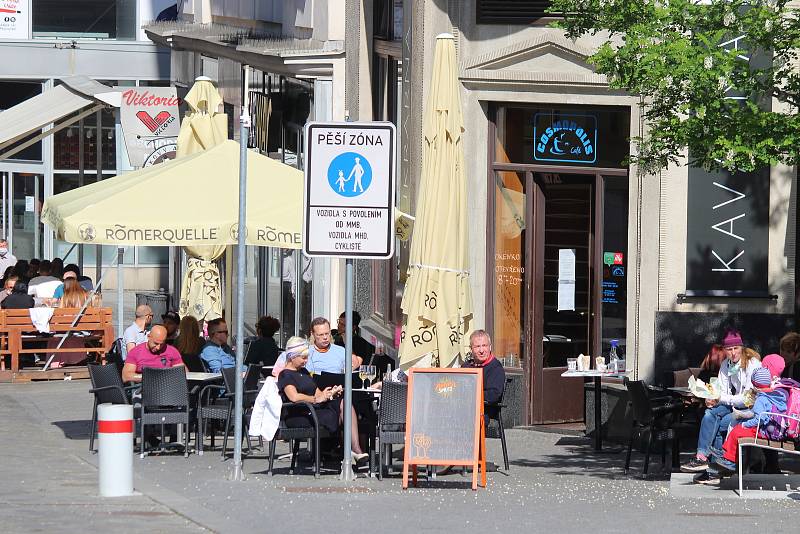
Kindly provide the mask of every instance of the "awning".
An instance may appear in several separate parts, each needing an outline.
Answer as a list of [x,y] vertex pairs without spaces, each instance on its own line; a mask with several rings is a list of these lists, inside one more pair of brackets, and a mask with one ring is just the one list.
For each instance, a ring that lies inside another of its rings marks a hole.
[[[119,106],[119,93],[112,88],[84,76],[76,76],[63,79],[61,84],[0,113],[0,161],[7,159],[25,148],[91,114],[102,108]],[[16,143],[38,132],[38,134],[22,143]],[[52,123],[54,127],[46,131],[41,130]]]

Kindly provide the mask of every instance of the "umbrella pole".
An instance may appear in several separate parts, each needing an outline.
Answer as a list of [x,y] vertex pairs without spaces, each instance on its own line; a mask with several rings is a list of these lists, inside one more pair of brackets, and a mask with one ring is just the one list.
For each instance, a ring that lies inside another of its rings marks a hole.
[[344,383],[343,416],[344,433],[343,438],[343,458],[341,479],[350,482],[354,477],[351,464],[352,458],[351,440],[352,400],[352,359],[353,337],[353,324],[352,320],[353,308],[354,260],[347,258],[346,263],[346,292],[345,315],[345,346]]
[[123,292],[124,280],[124,272],[122,268],[124,257],[124,247],[117,247],[117,264],[116,268],[117,274],[117,305],[118,309],[117,316],[117,322],[118,326],[117,337],[121,337],[124,331],[124,323],[123,319],[124,307],[124,296]]
[[244,94],[241,111],[240,122],[240,159],[239,182],[239,211],[237,243],[236,316],[236,376],[234,430],[234,462],[232,479],[236,481],[244,480],[242,468],[243,393],[243,377],[241,371],[244,361],[244,351],[243,347],[244,333],[244,288],[245,264],[246,212],[247,154],[248,131],[250,120],[248,112],[249,66],[243,64],[244,74]]

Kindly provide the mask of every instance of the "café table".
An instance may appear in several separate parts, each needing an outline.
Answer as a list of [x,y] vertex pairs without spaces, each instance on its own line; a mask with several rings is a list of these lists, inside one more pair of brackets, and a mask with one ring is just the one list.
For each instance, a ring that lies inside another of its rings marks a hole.
[[[594,426],[595,430],[594,449],[597,453],[602,451],[602,434],[601,430],[602,426],[601,395],[601,382],[602,378],[615,378],[620,379],[625,377],[629,371],[621,372],[607,372],[594,370],[584,371],[568,371],[561,374],[562,377],[590,378],[594,378]],[[605,451],[608,452],[619,452],[617,451]]]
[[186,377],[188,382],[201,383],[211,382],[222,379],[221,373],[199,372],[187,372]]

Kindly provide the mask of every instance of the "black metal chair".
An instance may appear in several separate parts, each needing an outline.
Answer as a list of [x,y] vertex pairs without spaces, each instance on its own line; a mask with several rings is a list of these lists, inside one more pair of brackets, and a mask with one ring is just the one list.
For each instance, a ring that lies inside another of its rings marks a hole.
[[[199,454],[203,455],[203,445],[209,420],[222,422],[224,431],[223,444],[221,453],[224,459],[227,448],[227,444],[234,407],[236,384],[236,369],[232,367],[221,369],[224,385],[212,384],[203,387],[198,397],[196,445]],[[260,366],[249,365],[244,381],[244,390],[243,407],[245,419],[245,435],[248,445],[248,452],[251,448],[250,438],[246,430],[247,412],[251,410],[258,392],[258,382],[260,375]],[[211,432],[211,447],[214,447],[215,432]]]
[[[504,426],[502,416],[502,409],[506,406],[503,401],[507,389],[512,380],[510,377],[506,377],[502,394],[498,402],[493,404],[485,403],[484,407],[486,418],[486,437],[499,438],[501,442],[505,471],[509,471],[509,464]],[[497,421],[497,436],[490,435],[491,421]]]
[[92,386],[92,388],[88,391],[94,395],[94,401],[93,405],[89,447],[90,452],[95,452],[94,444],[97,426],[97,408],[99,404],[107,403],[116,404],[131,404],[131,392],[139,386],[124,386],[120,375],[114,365],[103,365],[91,363],[87,365]]
[[404,444],[405,438],[407,394],[408,388],[406,383],[383,381],[378,420],[379,461],[378,466],[378,479],[382,480],[386,453],[388,450],[388,467],[391,468],[393,444]]
[[123,355],[124,353],[124,347],[123,338],[119,337],[113,342],[110,349],[106,354],[106,364],[113,364],[113,366],[121,377],[122,370],[124,363]]
[[140,458],[144,458],[145,426],[159,425],[161,429],[161,441],[163,446],[165,435],[165,426],[173,424],[183,424],[184,457],[188,457],[189,426],[191,419],[191,409],[185,367],[162,368],[142,368],[140,435]]
[[[330,433],[324,427],[320,427],[314,406],[310,402],[304,402],[284,403],[278,430],[270,442],[268,474],[273,475],[273,469],[276,443],[278,440],[289,441],[292,448],[292,455],[289,473],[293,474],[296,465],[300,441],[311,441],[313,449],[314,463],[314,477],[319,478],[321,465],[320,454],[320,439],[329,437]],[[309,410],[313,423],[311,427],[286,427],[284,420],[288,408],[304,406]]]
[[625,378],[624,383],[629,394],[633,415],[632,427],[626,457],[624,472],[628,473],[635,436],[645,434],[647,438],[644,446],[645,458],[642,475],[646,475],[648,470],[652,443],[653,440],[661,443],[661,458],[662,466],[666,466],[666,443],[671,442],[672,459],[673,465],[677,465],[679,460],[680,442],[680,435],[689,429],[689,425],[680,422],[680,415],[682,408],[682,403],[669,397],[654,397],[645,381],[635,381]]

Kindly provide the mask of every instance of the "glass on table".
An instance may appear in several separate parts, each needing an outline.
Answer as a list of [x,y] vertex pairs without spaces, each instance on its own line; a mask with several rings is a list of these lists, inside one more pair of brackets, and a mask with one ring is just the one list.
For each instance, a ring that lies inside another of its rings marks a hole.
[[365,388],[365,382],[368,375],[367,365],[361,365],[358,370],[359,377],[362,382],[362,388]]
[[568,371],[573,372],[577,371],[577,363],[578,359],[576,358],[567,358],[567,365]]
[[377,375],[377,369],[375,365],[368,365],[367,368],[367,377],[369,381],[367,387],[370,387]]

